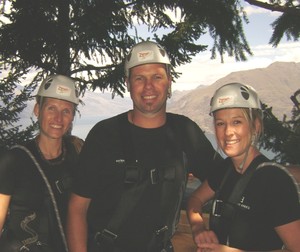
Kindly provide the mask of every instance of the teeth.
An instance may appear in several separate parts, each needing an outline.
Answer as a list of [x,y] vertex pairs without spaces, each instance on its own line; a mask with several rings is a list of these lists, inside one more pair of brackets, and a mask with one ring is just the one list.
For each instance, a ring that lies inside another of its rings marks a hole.
[[62,128],[62,126],[58,125],[51,125],[52,127],[58,129]]
[[238,140],[232,140],[224,142],[229,145],[230,144],[234,144],[238,142]]
[[153,96],[145,96],[142,98],[147,99],[153,99],[157,96],[151,95]]

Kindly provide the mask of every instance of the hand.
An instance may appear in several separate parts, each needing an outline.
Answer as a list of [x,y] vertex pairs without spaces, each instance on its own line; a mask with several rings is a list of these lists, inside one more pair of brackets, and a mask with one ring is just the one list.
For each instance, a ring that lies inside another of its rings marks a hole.
[[241,250],[226,246],[226,245],[219,244],[213,243],[203,243],[198,246],[197,252],[214,252],[237,252],[241,251]]
[[194,240],[198,248],[197,252],[203,252],[210,251],[210,250],[208,247],[204,247],[201,245],[206,244],[219,244],[219,243],[218,239],[216,235],[213,231],[209,230],[201,230],[203,231],[198,231],[194,236]]

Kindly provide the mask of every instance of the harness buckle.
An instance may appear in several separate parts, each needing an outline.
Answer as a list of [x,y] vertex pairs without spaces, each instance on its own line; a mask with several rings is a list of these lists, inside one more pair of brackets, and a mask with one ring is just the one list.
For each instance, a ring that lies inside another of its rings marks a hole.
[[158,183],[159,179],[158,170],[156,169],[151,169],[150,172],[151,184],[153,184],[153,185]]
[[63,192],[63,186],[61,181],[60,180],[56,180],[58,181],[55,181],[55,184],[57,189],[60,194],[64,193]]
[[117,239],[118,235],[106,229],[104,229],[100,232],[97,232],[94,237],[95,241],[99,244],[101,244],[101,241],[105,241],[111,243],[112,243]]
[[221,217],[221,210],[223,202],[224,201],[220,200],[216,199],[218,200],[214,200],[212,206],[212,211],[211,211],[213,216],[217,217]]
[[160,229],[155,231],[155,234],[158,236],[162,233],[168,230],[168,226],[164,225],[166,226],[164,226]]
[[22,245],[24,246],[20,247],[19,251],[21,252],[26,251],[30,251],[30,250],[26,245]]

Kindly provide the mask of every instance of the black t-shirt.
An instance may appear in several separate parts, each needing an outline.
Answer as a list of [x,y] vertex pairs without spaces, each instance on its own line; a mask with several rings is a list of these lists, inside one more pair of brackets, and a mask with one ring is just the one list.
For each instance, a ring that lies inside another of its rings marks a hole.
[[[31,237],[37,233],[39,241],[52,244],[57,251],[64,251],[58,246],[61,246],[59,233],[51,199],[45,183],[35,164],[29,156],[24,150],[18,148],[14,148],[0,155],[0,193],[8,195],[12,195],[9,208],[9,215],[7,219],[6,226],[9,233],[16,239],[21,241]],[[42,158],[36,146],[35,139],[25,144],[26,148],[33,154],[46,176],[50,184],[54,194],[62,223],[64,225],[66,221],[67,207],[71,184],[74,172],[75,165],[78,156],[73,146],[66,140],[64,141],[65,147],[65,152],[59,157],[55,159],[47,161]],[[51,214],[52,218],[48,218]],[[25,223],[24,227],[21,226]]]
[[[229,237],[220,234],[219,240],[225,245],[228,237],[229,246],[245,250],[258,251],[265,251],[281,249],[283,243],[273,228],[292,222],[300,218],[300,209],[296,187],[290,177],[282,170],[274,166],[267,166],[260,169],[256,170],[249,182],[241,197],[237,211],[233,219],[229,225]],[[238,180],[242,175],[233,169],[233,165],[230,159],[228,158],[224,161],[224,165],[219,167],[219,170],[215,170],[215,174],[211,174],[208,180],[210,187],[216,192],[228,168],[234,170],[230,174],[220,192],[218,199],[226,202]],[[248,170],[256,163],[256,165],[268,161],[267,157],[259,156],[249,165]],[[222,226],[226,221],[218,229],[223,230],[227,228]]]
[[[179,205],[185,188],[185,183],[188,172],[192,172],[196,177],[203,179],[207,176],[208,172],[214,165],[214,159],[215,151],[199,127],[192,121],[186,117],[167,113],[167,124],[161,127],[152,129],[141,128],[128,123],[127,112],[115,117],[102,121],[95,125],[88,135],[80,156],[78,173],[75,179],[74,193],[92,199],[88,214],[89,229],[93,233],[106,227],[107,223],[113,214],[124,189],[126,154],[126,149],[134,148],[132,159],[138,160],[140,180],[137,184],[143,185],[143,181],[150,177],[151,170],[157,169],[161,174],[168,170],[168,174],[165,179],[174,184],[167,198],[173,209]],[[138,202],[124,222],[119,232],[118,244],[127,251],[143,251],[154,230],[160,228],[168,214],[162,215],[160,184],[156,184],[146,188]],[[121,128],[127,130],[128,138],[124,140]],[[184,167],[182,160],[183,152],[185,153],[187,163]],[[168,169],[176,166],[178,169]],[[219,161],[219,155],[215,159]],[[133,204],[133,201],[127,203]]]

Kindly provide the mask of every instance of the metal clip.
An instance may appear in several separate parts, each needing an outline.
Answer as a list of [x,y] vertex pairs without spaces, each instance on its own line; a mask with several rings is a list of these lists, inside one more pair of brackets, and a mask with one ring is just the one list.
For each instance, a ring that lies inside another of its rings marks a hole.
[[155,231],[156,235],[160,235],[162,233],[168,230],[168,226],[164,226],[160,229]]

